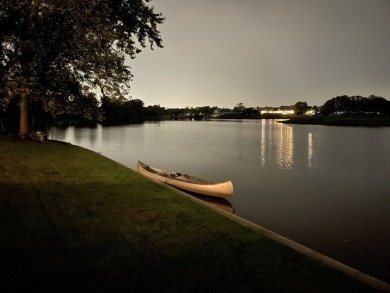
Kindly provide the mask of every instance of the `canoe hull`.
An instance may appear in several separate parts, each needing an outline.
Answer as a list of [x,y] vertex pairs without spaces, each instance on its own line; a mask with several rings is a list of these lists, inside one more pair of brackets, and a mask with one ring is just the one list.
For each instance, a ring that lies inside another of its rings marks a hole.
[[218,183],[211,182],[203,179],[188,175],[182,174],[167,170],[155,168],[138,161],[136,166],[137,171],[145,176],[183,190],[205,195],[219,197],[229,197],[233,195],[234,190],[233,185],[231,181],[229,181]]

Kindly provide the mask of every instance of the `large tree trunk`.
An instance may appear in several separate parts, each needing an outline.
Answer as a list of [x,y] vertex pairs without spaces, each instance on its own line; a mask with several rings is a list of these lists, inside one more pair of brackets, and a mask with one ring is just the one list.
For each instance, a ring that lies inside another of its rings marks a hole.
[[21,138],[25,138],[28,136],[29,132],[28,113],[28,97],[27,92],[26,90],[22,90],[20,94],[20,128],[19,135]]

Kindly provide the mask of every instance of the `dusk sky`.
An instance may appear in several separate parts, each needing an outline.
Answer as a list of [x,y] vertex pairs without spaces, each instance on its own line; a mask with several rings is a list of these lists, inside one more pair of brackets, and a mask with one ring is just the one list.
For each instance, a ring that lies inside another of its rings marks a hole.
[[367,97],[372,94],[390,99],[390,0],[206,0],[154,0],[149,4],[155,7],[155,12],[161,12],[167,19],[159,28],[162,35],[164,48],[152,50],[146,48],[130,63],[134,77],[131,90],[132,98],[144,100],[145,106],[158,104],[168,108],[179,107],[214,106],[232,108],[241,101],[246,107],[291,105],[303,100],[312,106],[321,106],[329,99],[339,95],[359,95]]

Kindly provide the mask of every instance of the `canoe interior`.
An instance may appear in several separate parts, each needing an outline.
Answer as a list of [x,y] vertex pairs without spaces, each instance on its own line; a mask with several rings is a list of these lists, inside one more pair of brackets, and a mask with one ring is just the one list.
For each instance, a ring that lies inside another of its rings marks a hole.
[[147,171],[154,174],[171,179],[178,180],[195,184],[205,185],[216,184],[213,182],[209,181],[196,177],[185,174],[178,173],[174,171],[166,170],[153,167],[147,165],[141,162],[140,161],[141,166]]

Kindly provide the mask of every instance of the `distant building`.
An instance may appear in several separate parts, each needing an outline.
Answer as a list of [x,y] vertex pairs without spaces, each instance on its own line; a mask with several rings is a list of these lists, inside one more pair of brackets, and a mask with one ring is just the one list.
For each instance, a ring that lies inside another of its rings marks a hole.
[[219,110],[217,109],[215,109],[212,115],[213,118],[215,118],[219,116],[220,114]]
[[289,115],[294,114],[293,106],[283,106],[279,107],[265,107],[261,108],[260,113],[263,114],[274,114],[285,115]]
[[217,118],[223,116],[234,116],[240,114],[236,112],[223,112],[219,109],[215,109],[212,115],[212,118]]

